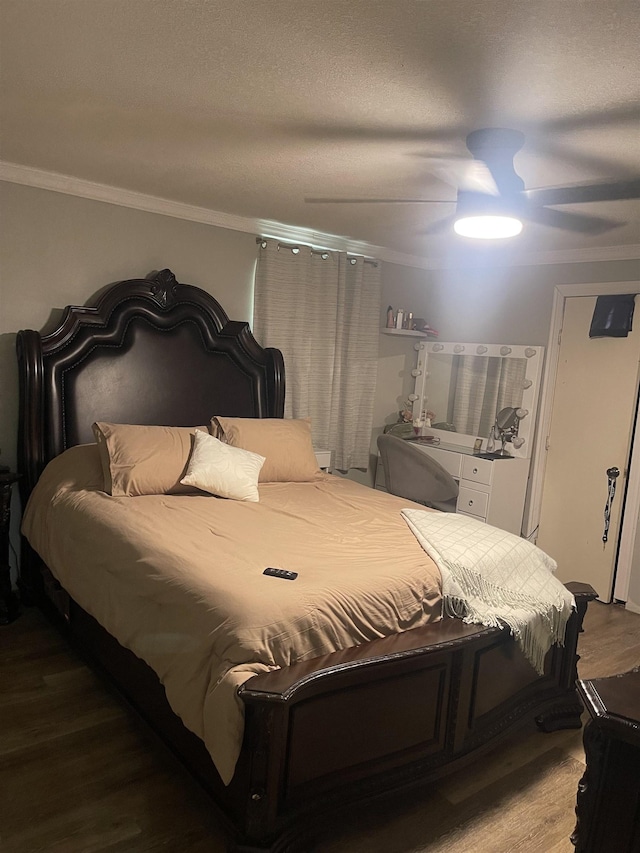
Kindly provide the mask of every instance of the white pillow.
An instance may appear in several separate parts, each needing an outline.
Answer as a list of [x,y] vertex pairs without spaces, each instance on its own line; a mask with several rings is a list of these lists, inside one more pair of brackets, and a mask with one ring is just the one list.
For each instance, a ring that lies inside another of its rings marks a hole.
[[185,475],[180,482],[184,485],[189,485],[218,496],[238,500],[259,502],[258,483],[259,474],[266,458],[253,452],[228,445],[208,434],[196,429],[194,436],[194,444]]

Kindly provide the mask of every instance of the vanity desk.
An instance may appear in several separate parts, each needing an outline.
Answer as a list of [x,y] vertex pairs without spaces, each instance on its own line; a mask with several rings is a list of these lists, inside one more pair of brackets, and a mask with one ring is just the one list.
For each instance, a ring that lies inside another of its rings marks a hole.
[[[528,478],[529,460],[525,458],[509,457],[494,459],[483,458],[474,454],[472,449],[464,446],[442,443],[437,446],[412,442],[414,446],[431,457],[450,473],[460,486],[455,512],[472,517],[520,536]],[[377,465],[375,487],[384,490],[384,473],[382,464]]]
[[[413,393],[409,397],[415,426],[435,439],[434,444],[414,442],[415,446],[438,462],[459,482],[456,512],[471,516],[517,535],[526,534],[525,505],[544,352],[543,347],[461,342],[422,341],[414,345],[417,354],[416,365],[412,373],[415,380]],[[481,438],[483,451],[487,449],[487,440],[498,426],[502,427],[495,436],[495,451],[505,450],[498,458],[474,454],[474,445]],[[376,471],[375,487],[384,489],[384,471],[380,463]],[[513,416],[510,423],[501,423],[500,416],[510,410]]]

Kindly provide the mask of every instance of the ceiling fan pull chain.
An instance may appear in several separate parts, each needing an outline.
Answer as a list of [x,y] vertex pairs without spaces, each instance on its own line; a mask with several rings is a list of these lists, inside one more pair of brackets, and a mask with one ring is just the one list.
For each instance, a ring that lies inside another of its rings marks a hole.
[[610,522],[611,509],[615,495],[616,487],[616,480],[620,473],[619,469],[616,467],[612,467],[606,470],[608,481],[608,494],[604,512],[604,530],[602,538],[603,543],[608,542],[608,533]]

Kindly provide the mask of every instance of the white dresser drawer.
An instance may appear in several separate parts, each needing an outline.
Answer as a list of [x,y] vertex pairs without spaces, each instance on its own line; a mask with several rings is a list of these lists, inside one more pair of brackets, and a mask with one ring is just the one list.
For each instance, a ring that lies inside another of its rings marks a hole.
[[461,513],[468,514],[484,519],[487,515],[488,500],[489,496],[488,493],[469,488],[465,486],[460,486],[457,504],[457,511]]
[[462,479],[484,484],[490,485],[491,481],[493,466],[495,464],[492,460],[469,456],[464,456],[462,462]]

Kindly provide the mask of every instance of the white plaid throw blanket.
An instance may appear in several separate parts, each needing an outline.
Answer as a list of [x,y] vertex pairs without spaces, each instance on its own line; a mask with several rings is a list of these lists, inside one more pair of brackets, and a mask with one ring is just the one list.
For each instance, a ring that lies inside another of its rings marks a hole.
[[464,622],[496,627],[508,626],[523,652],[537,672],[542,675],[545,655],[553,643],[563,644],[567,620],[575,606],[574,596],[553,575],[557,565],[547,554],[525,539],[460,514],[404,509],[401,514],[424,549],[441,570],[443,585],[443,614],[462,618]]

